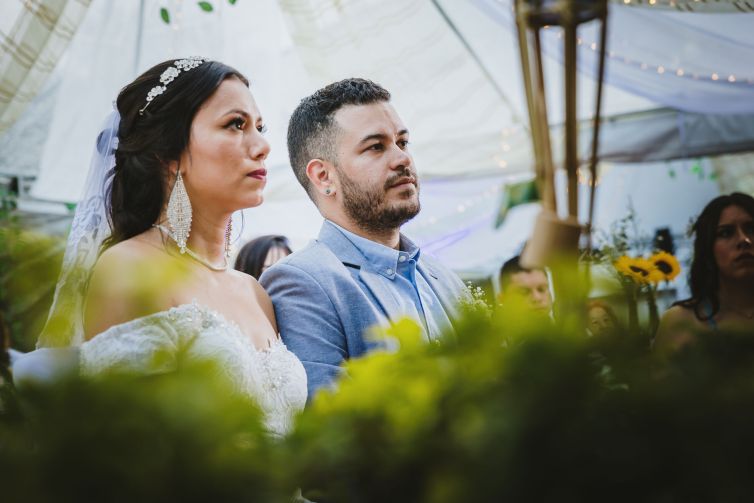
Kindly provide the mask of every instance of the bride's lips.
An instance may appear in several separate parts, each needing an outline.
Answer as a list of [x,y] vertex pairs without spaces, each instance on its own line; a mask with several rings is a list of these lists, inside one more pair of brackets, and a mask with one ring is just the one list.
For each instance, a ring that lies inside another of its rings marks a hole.
[[266,180],[267,170],[263,168],[256,170],[246,175],[249,177],[255,178],[261,180]]

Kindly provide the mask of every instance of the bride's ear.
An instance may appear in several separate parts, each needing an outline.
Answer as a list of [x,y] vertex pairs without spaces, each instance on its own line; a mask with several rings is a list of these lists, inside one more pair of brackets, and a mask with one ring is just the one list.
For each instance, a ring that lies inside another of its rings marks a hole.
[[159,161],[164,165],[167,170],[170,179],[173,180],[177,175],[180,166],[179,162],[174,160],[167,163],[161,160]]
[[327,196],[334,195],[336,188],[336,175],[332,164],[326,161],[319,159],[311,159],[306,167],[306,174],[312,185],[314,191],[323,196]]

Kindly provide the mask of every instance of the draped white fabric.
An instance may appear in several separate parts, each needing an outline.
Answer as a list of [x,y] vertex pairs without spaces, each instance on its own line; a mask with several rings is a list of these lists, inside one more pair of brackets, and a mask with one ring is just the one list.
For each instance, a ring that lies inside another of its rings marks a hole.
[[[288,117],[300,98],[327,83],[348,76],[364,76],[382,83],[392,92],[394,105],[411,132],[412,147],[422,182],[423,210],[406,231],[452,267],[473,275],[491,272],[527,238],[532,207],[513,208],[503,228],[492,229],[502,183],[530,175],[531,147],[526,128],[527,114],[509,0],[263,0],[213,3],[216,11],[206,14],[193,2],[174,0],[145,0],[143,13],[137,1],[93,2],[65,56],[40,95],[0,141],[0,172],[39,174],[32,194],[41,199],[70,202],[79,200],[97,128],[120,88],[149,66],[172,56],[202,55],[229,63],[250,77],[252,91],[268,125],[272,150],[264,205],[245,211],[244,238],[265,233],[287,234],[298,247],[317,234],[321,218],[293,176],[288,163],[285,138]],[[612,50],[603,113],[607,116],[654,109],[671,99],[712,108],[716,102],[743,113],[754,103],[747,95],[751,88],[724,80],[700,82],[670,73],[680,67],[748,78],[753,14],[701,14],[634,6],[611,2],[611,28],[624,18],[629,27],[611,29]],[[702,188],[664,176],[664,163],[613,168],[627,184],[625,190],[602,186],[598,201],[598,226],[622,216],[632,191],[654,194],[643,199],[663,221],[652,219],[652,225],[686,222],[699,204],[716,193],[716,181],[705,180]],[[672,130],[672,116],[661,123],[633,123],[603,128],[603,145],[616,160],[637,161],[636,151],[701,155],[700,150],[685,150],[701,129],[688,126],[688,138]],[[591,77],[581,74],[579,112],[582,119],[591,116]],[[555,125],[562,120],[562,91],[557,78],[547,94]],[[617,59],[623,56],[666,67],[664,74],[638,69]],[[548,75],[563,73],[555,50],[545,69]],[[159,8],[170,8],[172,25],[160,21]],[[711,129],[741,132],[741,128],[713,123]],[[710,0],[699,4],[731,6],[736,3]],[[684,197],[670,199],[659,194],[664,190]],[[747,139],[731,135],[739,145]]]
[[36,95],[56,65],[84,16],[91,0],[5,0],[0,18],[0,111],[0,134],[7,130],[18,118]]
[[[174,24],[168,27],[159,19],[159,6],[170,3],[146,0],[143,16],[136,2],[94,2],[63,62],[53,75],[57,96],[46,108],[36,108],[34,121],[26,116],[0,140],[0,171],[30,172],[38,164],[40,177],[32,192],[37,198],[69,202],[79,199],[94,131],[122,86],[150,65],[170,57],[200,54],[227,62],[251,77],[252,90],[270,128],[269,138],[273,148],[269,164],[273,171],[267,191],[267,201],[305,199],[288,168],[285,135],[288,117],[301,97],[336,79],[356,75],[371,78],[385,85],[393,93],[393,102],[411,132],[412,147],[423,178],[509,174],[513,176],[530,170],[531,151],[525,125],[526,110],[514,37],[469,2],[439,2],[470,47],[466,47],[433,3],[425,0],[295,0],[240,2],[233,6],[217,1],[215,13],[206,14],[192,4],[183,3],[182,12],[171,8]],[[651,103],[610,87],[606,97],[608,113],[618,113],[651,107]],[[51,132],[30,144],[42,126]],[[137,21],[142,16],[141,45]]]
[[685,12],[726,13],[754,12],[754,4],[749,0],[610,0],[611,2],[628,6],[640,8],[648,8],[654,10],[669,10]]
[[[662,105],[693,112],[716,114],[735,114],[754,113],[754,67],[750,64],[754,59],[754,13],[722,14],[682,13],[649,8],[643,9],[613,2],[609,7],[606,82],[614,86]],[[596,74],[598,23],[590,23],[580,28],[579,69],[592,77]],[[477,4],[496,19],[501,26],[509,30],[515,30],[515,19],[511,0],[476,0]],[[558,60],[562,59],[562,43],[559,29],[545,30],[544,49],[548,55]]]

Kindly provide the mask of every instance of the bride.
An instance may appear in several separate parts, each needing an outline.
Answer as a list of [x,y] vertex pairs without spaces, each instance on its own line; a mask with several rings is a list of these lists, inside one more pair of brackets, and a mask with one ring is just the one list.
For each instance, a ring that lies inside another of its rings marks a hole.
[[269,152],[264,123],[243,74],[221,63],[201,58],[164,61],[144,73],[120,92],[115,109],[98,138],[84,200],[78,205],[50,317],[37,346],[42,347],[76,346],[80,372],[86,376],[111,371],[159,373],[175,370],[181,358],[214,359],[236,387],[259,403],[271,433],[285,434],[294,413],[303,408],[306,398],[306,376],[301,363],[280,340],[270,299],[254,278],[228,267],[232,212],[261,204],[266,180],[265,160]]

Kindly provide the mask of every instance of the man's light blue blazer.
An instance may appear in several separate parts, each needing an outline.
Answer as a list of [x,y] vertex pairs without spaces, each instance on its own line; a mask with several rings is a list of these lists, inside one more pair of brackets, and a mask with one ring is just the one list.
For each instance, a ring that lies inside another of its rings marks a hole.
[[[402,316],[394,292],[385,285],[384,280],[353,243],[334,226],[325,222],[318,238],[303,249],[288,256],[263,273],[260,282],[272,299],[279,331],[285,344],[302,362],[307,372],[309,400],[320,387],[331,385],[342,370],[340,366],[344,360],[360,356],[382,344],[365,338],[365,331],[376,325],[384,325]],[[422,272],[451,320],[457,318],[459,302],[468,296],[468,292],[458,276],[437,261],[422,253],[416,267]]]

